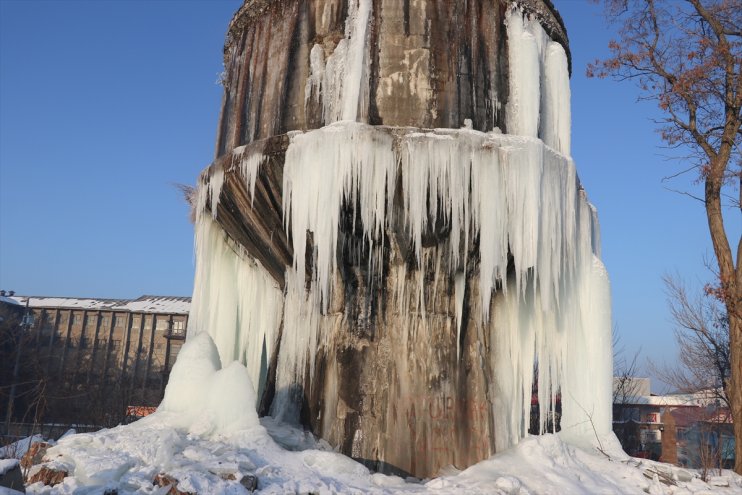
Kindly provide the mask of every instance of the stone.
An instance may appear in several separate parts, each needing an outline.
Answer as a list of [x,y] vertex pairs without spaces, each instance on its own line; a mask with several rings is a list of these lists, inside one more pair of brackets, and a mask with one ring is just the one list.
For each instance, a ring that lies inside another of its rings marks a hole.
[[4,474],[0,475],[0,487],[8,488],[14,490],[25,493],[25,489],[22,471],[20,466],[17,462],[15,466],[7,470]]
[[171,476],[167,474],[163,473],[158,473],[155,477],[153,481],[153,485],[160,487],[170,487],[166,495],[196,495],[189,492],[182,491],[177,488],[178,480]]
[[34,442],[22,458],[20,464],[24,469],[28,469],[33,466],[41,463],[50,445],[45,442]]
[[67,470],[42,465],[39,469],[32,474],[27,480],[27,484],[32,484],[38,482],[42,482],[44,485],[51,486],[61,483],[68,474]]
[[244,487],[250,492],[252,492],[256,490],[258,486],[258,479],[255,475],[249,474],[245,474],[240,480],[240,484]]
[[694,478],[692,474],[688,471],[683,469],[677,469],[676,472],[676,476],[678,480],[678,481],[685,482],[691,482]]

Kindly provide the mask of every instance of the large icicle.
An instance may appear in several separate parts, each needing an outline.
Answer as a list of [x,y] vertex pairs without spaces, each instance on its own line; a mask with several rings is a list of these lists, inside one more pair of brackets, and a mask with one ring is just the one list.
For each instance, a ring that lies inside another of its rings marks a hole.
[[345,67],[342,96],[342,120],[350,120],[355,121],[359,116],[359,110],[361,110],[361,117],[366,117],[366,107],[368,103],[368,85],[369,43],[367,42],[372,4],[372,0],[350,0],[348,19],[346,26],[346,38],[349,42]]
[[[556,393],[573,394],[578,400],[562,402],[567,418],[586,418],[580,407],[595,406],[584,394],[589,388],[571,374],[576,358],[573,349],[600,354],[599,347],[583,348],[587,332],[600,347],[611,326],[593,315],[584,287],[590,285],[596,293],[607,293],[608,288],[589,282],[598,233],[594,211],[579,187],[573,162],[538,139],[466,130],[442,130],[400,133],[393,140],[391,130],[358,124],[340,123],[322,129],[292,136],[284,171],[284,197],[287,227],[293,240],[295,274],[305,274],[307,232],[312,232],[313,286],[305,296],[303,283],[291,282],[286,292],[299,291],[299,295],[287,295],[284,339],[291,351],[279,372],[287,382],[304,383],[313,366],[305,360],[323,346],[315,321],[327,308],[338,243],[339,215],[343,204],[351,206],[369,245],[378,244],[393,205],[389,203],[397,180],[401,180],[402,204],[396,211],[409,234],[420,267],[427,262],[422,253],[423,234],[441,223],[447,227],[450,280],[454,280],[456,324],[460,329],[463,286],[460,274],[465,268],[461,249],[479,238],[481,320],[489,321],[490,299],[499,282],[506,294],[498,299],[494,334],[497,417],[503,419],[497,436],[500,447],[513,444],[527,432],[532,383],[538,383],[542,428],[546,427]],[[595,363],[589,374],[581,373],[581,379],[603,388],[610,373],[610,356]],[[422,270],[417,270],[420,310],[424,319],[425,300]],[[511,280],[507,280],[508,252],[512,255],[515,269]],[[610,309],[594,304],[604,318]],[[534,377],[534,363],[538,363],[538,374]],[[602,427],[610,423],[601,415]]]
[[540,59],[538,39],[528,28],[520,10],[515,9],[510,12],[507,22],[509,73],[509,97],[507,105],[506,124],[508,134],[537,137],[539,124],[540,84]]
[[233,361],[239,361],[247,367],[252,381],[262,391],[266,380],[267,364],[273,351],[282,314],[283,302],[283,293],[268,274],[229,240],[223,230],[208,216],[201,214],[197,220],[195,231],[196,271],[188,328],[188,339],[201,332],[208,332],[217,346],[222,363],[226,365]]
[[305,105],[309,100],[310,96],[321,97],[323,108],[323,120],[327,124],[339,121],[363,121],[367,119],[369,96],[369,70],[370,58],[368,38],[370,31],[372,0],[351,0],[348,4],[348,13],[345,25],[345,37],[339,41],[330,55],[326,57],[322,44],[314,45],[310,52],[310,66],[311,72],[305,87]]
[[550,41],[547,45],[543,60],[541,106],[540,137],[547,145],[564,155],[571,156],[571,131],[570,90],[567,57],[562,45],[556,42]]
[[252,201],[254,194],[257,181],[257,177],[260,165],[264,162],[265,158],[262,153],[253,150],[249,150],[244,146],[234,149],[233,154],[232,167],[238,167],[245,182],[246,188]]
[[[293,238],[294,269],[299,275],[306,272],[305,264],[307,231],[313,232],[314,266],[319,290],[317,294],[325,311],[329,301],[329,281],[335,266],[339,219],[343,202],[351,205],[365,229],[369,244],[380,237],[385,225],[385,212],[392,209],[387,202],[392,200],[393,194],[386,194],[387,190],[391,191],[396,177],[396,160],[392,151],[392,139],[390,135],[374,131],[371,127],[360,124],[336,124],[311,132],[295,135],[287,151],[283,177],[283,207],[287,229]],[[360,204],[360,211],[354,210]]]
[[316,352],[321,346],[320,324],[319,319],[320,315],[319,306],[313,295],[313,291],[304,292],[304,276],[299,276],[300,272],[289,270],[287,274],[286,296],[283,319],[283,329],[277,366],[276,381],[276,396],[272,405],[272,415],[283,422],[296,422],[299,416],[308,370],[314,370]]

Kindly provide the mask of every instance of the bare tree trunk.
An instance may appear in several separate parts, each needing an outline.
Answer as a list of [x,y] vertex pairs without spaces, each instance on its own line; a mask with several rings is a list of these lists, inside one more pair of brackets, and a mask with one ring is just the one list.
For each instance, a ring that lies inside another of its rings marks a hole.
[[727,387],[734,425],[735,443],[735,472],[742,475],[742,314],[740,314],[740,301],[742,300],[739,264],[735,267],[729,241],[724,228],[721,200],[721,189],[726,168],[730,158],[730,147],[722,145],[720,153],[711,156],[711,167],[705,182],[705,204],[710,234],[719,268],[720,293],[718,295],[724,302],[729,320],[729,334],[731,371]]
[[735,441],[735,464],[734,471],[739,474],[742,474],[742,318],[737,314],[730,313],[730,334],[731,366],[732,372],[729,381],[728,392],[732,415]]

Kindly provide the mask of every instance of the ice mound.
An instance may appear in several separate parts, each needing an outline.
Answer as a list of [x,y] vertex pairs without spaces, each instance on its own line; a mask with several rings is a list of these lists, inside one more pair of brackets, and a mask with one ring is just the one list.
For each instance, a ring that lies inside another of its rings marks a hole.
[[222,434],[258,426],[259,422],[256,410],[256,397],[254,388],[247,369],[238,362],[234,361],[222,369],[218,351],[211,337],[204,332],[191,337],[182,348],[178,358],[172,370],[162,403],[158,409],[158,413],[169,415],[172,423],[193,433],[201,435],[213,433]]

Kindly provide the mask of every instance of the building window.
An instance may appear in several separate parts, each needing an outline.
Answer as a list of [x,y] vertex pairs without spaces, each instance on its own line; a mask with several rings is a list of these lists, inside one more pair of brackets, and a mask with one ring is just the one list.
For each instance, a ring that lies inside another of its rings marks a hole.
[[108,325],[109,320],[107,316],[104,316],[100,317],[100,326],[103,327],[107,327]]
[[44,328],[47,330],[54,330],[55,314],[50,311],[45,314],[46,315],[44,323]]
[[175,320],[173,321],[172,332],[170,332],[174,335],[178,335],[179,336],[184,334],[185,332],[185,321],[181,320]]
[[156,327],[157,331],[163,331],[167,329],[169,321],[165,318],[157,318]]
[[73,324],[76,325],[80,325],[82,322],[82,315],[78,314],[74,314],[73,320]]
[[136,316],[132,317],[132,327],[135,328],[139,328],[140,324],[140,318],[139,316]]
[[117,315],[114,317],[115,327],[120,328],[124,327],[125,317],[126,316],[121,315]]

